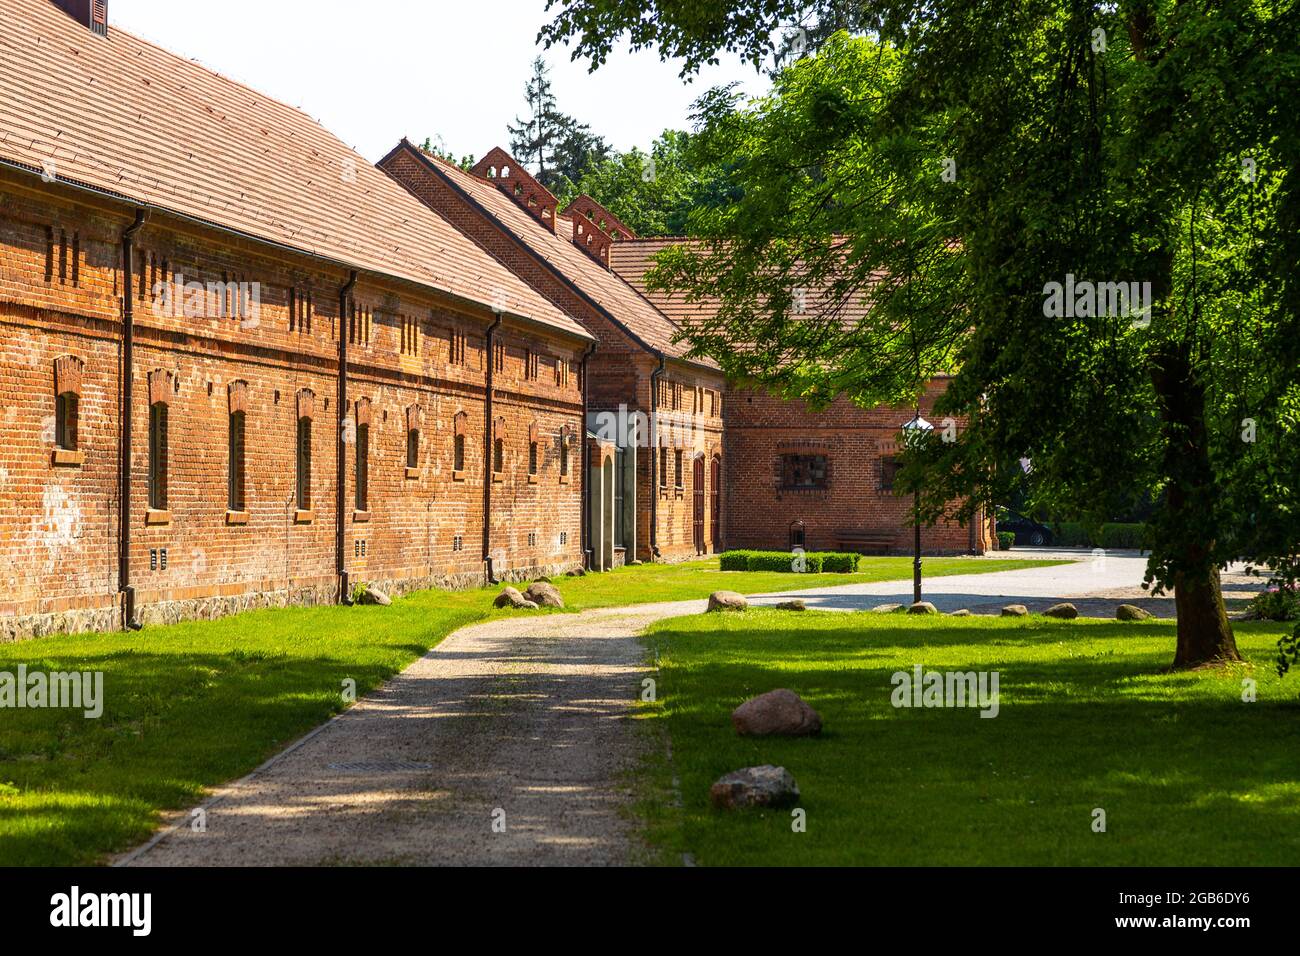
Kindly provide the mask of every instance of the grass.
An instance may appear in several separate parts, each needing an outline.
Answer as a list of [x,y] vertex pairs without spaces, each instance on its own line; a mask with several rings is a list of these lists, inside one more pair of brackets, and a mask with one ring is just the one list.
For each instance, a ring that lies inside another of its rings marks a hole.
[[[671,741],[671,761],[659,746],[647,771],[642,811],[661,861],[679,861],[685,852],[704,865],[1291,865],[1300,857],[1300,761],[1295,748],[1298,683],[1279,681],[1272,666],[1276,640],[1290,625],[1237,624],[1237,640],[1247,665],[1166,674],[1176,640],[1173,623],[935,617],[752,610],[663,621],[646,636],[659,661],[658,703],[646,709],[647,724]],[[917,665],[938,671],[999,671],[1001,714],[988,720],[972,709],[894,709],[890,676]],[[793,833],[791,811],[716,811],[707,803],[710,783],[731,770],[767,762],[789,768],[801,788],[807,832]],[[792,688],[822,713],[826,729],[815,739],[740,739],[730,726],[730,712],[745,699],[778,687]],[[1244,678],[1257,681],[1258,701],[1242,702]],[[1106,833],[1091,830],[1096,807],[1106,811]],[[674,773],[680,783],[680,807],[671,786]]]
[[[901,557],[865,557],[857,573],[794,574],[777,572],[720,571],[718,558],[680,564],[656,564],[622,568],[581,578],[559,578],[555,582],[570,609],[580,609],[707,598],[715,590],[730,590],[745,594],[755,594],[897,580],[911,580],[913,559]],[[1019,560],[958,558],[926,558],[924,567],[926,578],[963,574],[975,574],[1009,571],[1071,563],[1067,561]]]
[[[83,864],[100,861],[147,838],[164,811],[184,809],[200,802],[206,789],[242,775],[343,708],[342,681],[355,680],[358,697],[375,688],[458,628],[497,613],[490,608],[497,588],[463,592],[426,591],[397,601],[389,608],[294,608],[252,612],[216,621],[183,623],[134,633],[52,637],[0,647],[0,670],[103,671],[106,703],[103,717],[93,721],[72,710],[0,710],[0,865]],[[718,572],[716,560],[676,566],[652,565],[555,581],[572,609],[702,597],[721,587],[753,592],[791,586],[793,575]],[[801,575],[798,586],[908,577],[911,566],[906,558],[870,559],[862,575]],[[931,570],[1011,570],[1010,562],[934,561]]]

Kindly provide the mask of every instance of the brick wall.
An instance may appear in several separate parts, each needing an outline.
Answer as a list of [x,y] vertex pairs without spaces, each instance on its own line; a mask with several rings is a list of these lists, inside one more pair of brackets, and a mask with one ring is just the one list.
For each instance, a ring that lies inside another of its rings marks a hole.
[[[256,605],[334,600],[338,334],[350,335],[348,415],[355,427],[359,400],[369,408],[368,508],[356,509],[356,428],[346,429],[345,558],[350,577],[400,591],[425,584],[482,583],[486,356],[483,337],[493,317],[411,285],[363,276],[354,291],[356,323],[339,322],[338,294],[348,275],[312,260],[155,216],[136,237],[136,272],[128,283],[136,318],[132,424],[131,576],[144,623],[223,613]],[[120,235],[131,219],[128,210],[7,172],[0,180],[0,574],[6,583],[0,639],[56,629],[115,627],[118,575],[121,307]],[[583,409],[576,368],[584,343],[510,320],[496,334],[506,351],[495,389],[496,414],[508,421],[508,466],[493,490],[493,549],[505,549],[509,567],[559,569],[579,565],[580,481],[558,482],[558,454],[549,446],[536,484],[526,474],[529,427],[536,424],[553,444],[562,428],[580,429]],[[261,299],[256,319],[167,311],[154,288],[181,275],[187,280],[257,283]],[[72,355],[79,362],[78,461],[55,462],[55,362]],[[150,398],[168,404],[167,509],[149,508]],[[245,425],[244,509],[228,509],[231,388],[239,390]],[[302,394],[312,395],[310,514],[300,512],[295,501],[298,421]],[[453,477],[454,422],[461,412],[465,439],[465,471]],[[407,469],[407,428],[412,420],[421,423],[416,468]],[[540,377],[526,375],[528,353],[542,357]],[[553,370],[558,359],[573,371],[558,385]]]
[[[730,469],[726,483],[727,548],[789,549],[793,524],[802,523],[806,550],[836,550],[841,532],[878,533],[890,553],[911,553],[914,531],[909,526],[912,501],[881,487],[884,461],[896,454],[900,426],[914,415],[914,409],[878,407],[865,410],[842,398],[824,410],[812,413],[802,402],[782,400],[760,391],[737,389],[726,394],[726,459]],[[923,529],[922,546],[927,553],[964,553],[988,549],[990,530],[984,523],[972,531],[954,521]],[[828,463],[824,487],[794,490],[782,487],[781,460],[784,455],[820,456]],[[942,380],[931,384],[922,403],[921,413],[939,430],[944,426],[933,414],[933,403],[945,386]],[[959,430],[965,421],[953,422]]]

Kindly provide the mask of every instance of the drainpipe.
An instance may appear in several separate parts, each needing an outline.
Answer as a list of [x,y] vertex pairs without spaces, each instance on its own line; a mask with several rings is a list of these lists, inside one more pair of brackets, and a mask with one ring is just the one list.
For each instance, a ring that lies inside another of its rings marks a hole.
[[590,545],[590,506],[588,430],[587,423],[589,400],[588,367],[589,359],[597,352],[598,342],[593,342],[583,356],[581,366],[582,384],[581,447],[581,462],[579,466],[581,485],[581,505],[580,538],[585,569],[590,570],[594,568],[594,558]]
[[495,319],[488,329],[485,336],[487,365],[485,407],[485,443],[483,505],[483,536],[482,545],[488,585],[498,584],[491,554],[491,520],[493,469],[494,460],[493,405],[495,361],[494,334],[503,322],[503,312],[494,309]]
[[348,280],[339,290],[339,332],[336,457],[336,569],[339,585],[339,604],[351,604],[351,598],[348,572],[346,566],[345,532],[346,446],[344,439],[344,420],[347,414],[348,379],[347,375],[350,298],[357,281],[357,272],[352,270]]
[[659,460],[658,411],[658,381],[666,369],[666,357],[661,352],[659,366],[650,376],[651,437],[653,442],[651,451],[650,528],[650,547],[652,558],[657,558],[661,555],[657,545],[657,504],[659,492],[658,465]]
[[135,589],[130,583],[131,475],[134,354],[133,263],[134,238],[148,220],[145,210],[137,208],[133,223],[122,234],[123,303],[122,308],[123,331],[120,397],[120,429],[119,496],[120,502],[119,525],[118,583],[122,610],[123,629],[138,630],[141,626],[136,618],[135,601]]

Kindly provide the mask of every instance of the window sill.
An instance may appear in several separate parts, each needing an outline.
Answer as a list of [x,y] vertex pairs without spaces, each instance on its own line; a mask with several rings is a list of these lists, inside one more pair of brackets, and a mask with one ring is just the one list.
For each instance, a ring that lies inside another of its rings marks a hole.
[[300,510],[295,510],[294,519],[295,524],[310,524],[314,522],[315,518],[314,510]]
[[466,474],[464,470],[453,470],[452,475],[452,480],[455,482],[464,482],[466,479]]
[[246,511],[227,510],[226,515],[226,524],[229,526],[237,526],[248,525],[250,518],[250,514]]
[[371,519],[371,513],[367,510],[354,510],[353,517],[354,523],[368,523]]
[[83,451],[56,448],[53,452],[52,457],[52,464],[57,467],[79,467],[84,464],[85,456]]
[[504,482],[504,476],[502,473],[494,472],[492,476],[492,484],[498,484]]
[[528,476],[528,484],[533,485],[538,484],[538,475],[531,473]]
[[419,468],[406,467],[405,476],[407,480],[415,480],[420,478],[421,472]]
[[170,511],[149,509],[146,514],[146,525],[164,527],[172,525],[172,515]]
[[559,479],[560,484],[570,484],[571,480],[570,475],[561,475]]

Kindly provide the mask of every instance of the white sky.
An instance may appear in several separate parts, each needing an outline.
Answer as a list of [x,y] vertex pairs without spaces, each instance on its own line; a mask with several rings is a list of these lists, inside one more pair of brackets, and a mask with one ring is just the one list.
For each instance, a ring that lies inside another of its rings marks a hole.
[[[490,0],[486,2],[377,0],[109,0],[110,26],[117,26],[307,112],[372,162],[380,159],[405,135],[417,143],[437,133],[454,154],[480,156],[495,144],[509,148],[506,126],[526,110],[523,94],[541,25],[549,20],[543,0]],[[767,80],[735,59],[707,69],[689,86],[678,79],[678,65],[661,62],[655,52],[628,53],[625,41],[596,74],[587,74],[585,60],[571,64],[567,49],[546,51],[559,108],[585,122],[619,149],[644,148],[665,128],[689,128],[690,104],[711,86],[739,79],[750,94],[764,91]]]

